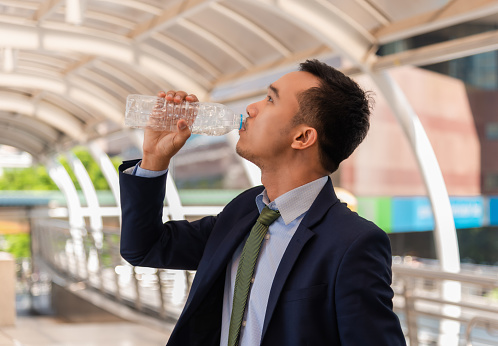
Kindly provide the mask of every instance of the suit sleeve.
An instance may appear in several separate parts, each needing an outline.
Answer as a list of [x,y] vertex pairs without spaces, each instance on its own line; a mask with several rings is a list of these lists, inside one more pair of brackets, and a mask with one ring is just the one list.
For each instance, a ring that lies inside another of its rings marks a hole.
[[391,346],[406,345],[405,339],[400,326],[399,319],[393,311],[392,299],[394,295],[391,286],[391,253],[389,240],[386,233],[376,227],[373,231],[365,232],[358,236],[344,255],[338,274],[336,293],[336,302],[338,323],[341,345],[346,346],[360,345]]
[[158,177],[150,178],[141,177],[123,173],[125,169],[132,166],[137,161],[127,161],[119,168],[122,217],[120,252],[123,258],[133,265],[160,268],[196,270],[209,235],[216,221],[216,217],[207,217],[191,223],[187,221],[170,221],[164,224],[162,221],[163,205],[165,194],[166,174]]

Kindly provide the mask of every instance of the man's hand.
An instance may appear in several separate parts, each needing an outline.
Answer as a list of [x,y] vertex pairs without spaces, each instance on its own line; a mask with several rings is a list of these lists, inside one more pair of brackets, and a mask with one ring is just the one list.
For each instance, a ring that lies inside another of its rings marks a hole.
[[[190,130],[185,119],[178,120],[176,131],[158,131],[150,129],[145,129],[144,135],[143,152],[143,158],[140,166],[145,169],[154,171],[158,171],[167,169],[171,159],[183,146],[191,134]],[[168,91],[167,93],[160,91],[157,96],[164,98],[169,102],[181,103],[185,100],[189,102],[198,102],[196,95],[189,95],[183,91]]]

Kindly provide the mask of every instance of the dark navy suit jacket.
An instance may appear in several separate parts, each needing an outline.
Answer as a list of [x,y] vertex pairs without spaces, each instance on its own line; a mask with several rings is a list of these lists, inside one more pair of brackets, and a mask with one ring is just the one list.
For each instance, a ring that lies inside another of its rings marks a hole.
[[[330,178],[302,221],[284,254],[273,281],[264,322],[261,345],[269,346],[328,345],[383,346],[406,345],[398,318],[392,311],[391,266],[391,253],[389,240],[386,234],[374,224],[360,217],[337,199]],[[263,191],[263,187],[256,187],[243,192],[227,205],[219,215],[206,217],[194,222],[174,221],[163,224],[161,219],[165,187],[165,176],[154,178],[143,178],[122,173],[123,170],[134,165],[137,161],[127,161],[120,168],[122,219],[121,254],[131,265],[176,269],[197,270],[187,302],[167,345],[174,346],[219,346],[225,272],[234,252],[248,233],[258,217],[255,197]]]

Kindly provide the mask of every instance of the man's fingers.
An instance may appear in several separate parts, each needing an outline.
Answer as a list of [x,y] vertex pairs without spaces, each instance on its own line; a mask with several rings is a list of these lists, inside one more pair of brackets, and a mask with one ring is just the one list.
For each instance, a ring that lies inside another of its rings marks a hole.
[[190,95],[187,95],[185,99],[189,102],[197,102],[199,101],[196,95],[192,94],[188,94]]
[[171,101],[176,103],[180,103],[184,101],[185,100],[189,102],[198,102],[198,98],[194,95],[192,94],[188,94],[184,91],[178,91],[170,90],[164,93],[167,101]]

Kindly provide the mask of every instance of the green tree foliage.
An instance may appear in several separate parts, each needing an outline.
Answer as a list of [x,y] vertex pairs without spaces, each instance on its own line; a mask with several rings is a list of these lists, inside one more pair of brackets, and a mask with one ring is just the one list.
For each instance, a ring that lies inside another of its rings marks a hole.
[[3,175],[0,178],[0,191],[3,190],[57,190],[57,187],[48,174],[44,166],[39,165],[37,166],[20,169],[4,169]]
[[28,258],[31,256],[30,249],[30,235],[25,233],[18,234],[3,235],[3,240],[0,244],[0,250],[8,252],[12,254],[16,258]]
[[[49,175],[45,167],[41,165],[20,169],[18,168],[4,169],[3,175],[0,178],[0,190],[58,190],[58,188]],[[72,150],[73,154],[77,156],[85,167],[94,185],[96,190],[109,190],[109,186],[98,165],[93,159],[90,153],[84,147],[77,147]],[[61,156],[58,161],[66,168],[77,189],[80,189],[78,182],[66,158]],[[122,160],[116,157],[111,159],[116,169]]]

